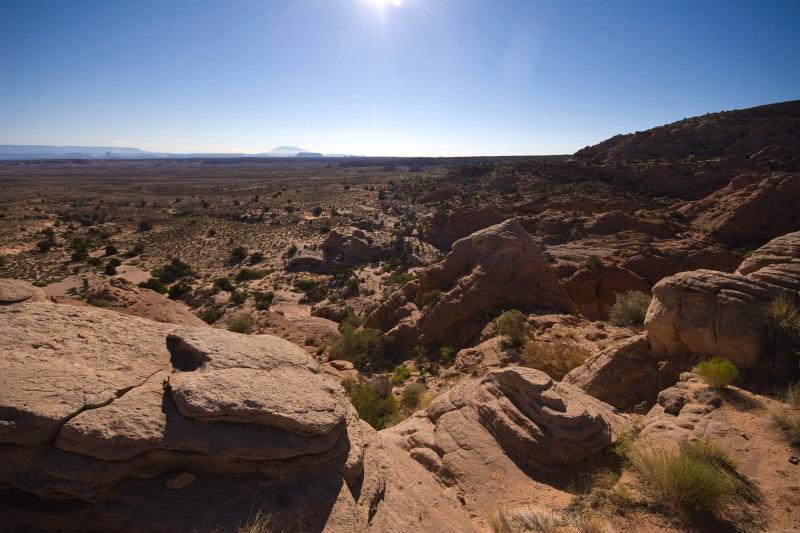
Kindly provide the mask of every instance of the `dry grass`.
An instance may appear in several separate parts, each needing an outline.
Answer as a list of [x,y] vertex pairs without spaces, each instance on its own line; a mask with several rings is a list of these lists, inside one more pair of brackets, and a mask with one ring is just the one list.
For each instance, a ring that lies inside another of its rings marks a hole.
[[697,366],[697,372],[708,385],[717,388],[724,388],[730,385],[737,376],[739,372],[736,366],[726,359],[717,356],[701,362]]
[[788,386],[778,399],[784,404],[773,406],[769,411],[772,418],[775,423],[785,434],[787,438],[793,446],[800,446],[800,383],[796,383]]
[[609,322],[615,326],[622,326],[639,325],[643,324],[647,310],[651,300],[651,295],[638,291],[628,291],[624,293],[616,295],[616,300],[610,311],[609,318]]
[[580,533],[604,533],[610,530],[606,521],[597,515],[584,512],[566,512],[556,513],[542,512],[528,507],[514,511],[500,510],[493,514],[488,520],[493,533],[556,533],[562,531],[571,531],[576,530]]
[[533,341],[526,344],[521,357],[521,365],[543,371],[556,380],[561,380],[568,372],[584,363],[591,353],[578,345],[562,342],[549,343]]

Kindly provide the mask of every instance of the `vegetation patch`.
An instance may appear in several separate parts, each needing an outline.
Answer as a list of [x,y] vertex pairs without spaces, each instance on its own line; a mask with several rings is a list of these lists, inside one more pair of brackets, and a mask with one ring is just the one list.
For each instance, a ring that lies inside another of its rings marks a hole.
[[494,323],[497,333],[505,338],[509,346],[516,347],[522,346],[525,342],[529,334],[529,327],[525,315],[519,310],[514,309],[503,312],[500,316],[496,318]]
[[628,291],[622,294],[617,294],[615,303],[610,310],[609,321],[613,326],[625,326],[642,325],[651,300],[651,296],[640,291]]
[[379,376],[369,381],[357,381],[350,378],[343,381],[343,386],[360,417],[378,431],[397,423],[403,418],[399,411],[399,403],[396,397],[392,394],[390,385],[386,376]]
[[697,366],[697,372],[708,385],[720,389],[729,386],[738,375],[738,368],[728,360],[718,356],[700,362]]
[[541,342],[533,341],[526,344],[521,356],[521,365],[543,371],[555,380],[560,381],[568,372],[584,363],[587,358],[591,355],[589,351],[578,345],[564,342]]

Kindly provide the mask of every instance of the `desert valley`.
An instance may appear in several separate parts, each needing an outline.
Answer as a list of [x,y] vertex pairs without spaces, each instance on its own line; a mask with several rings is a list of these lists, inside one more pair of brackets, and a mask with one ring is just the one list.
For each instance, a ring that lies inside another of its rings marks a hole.
[[800,100],[708,114],[609,139],[566,156],[430,158],[331,157],[108,159],[0,160],[0,527],[3,531],[394,532],[562,532],[800,531],[800,135]]

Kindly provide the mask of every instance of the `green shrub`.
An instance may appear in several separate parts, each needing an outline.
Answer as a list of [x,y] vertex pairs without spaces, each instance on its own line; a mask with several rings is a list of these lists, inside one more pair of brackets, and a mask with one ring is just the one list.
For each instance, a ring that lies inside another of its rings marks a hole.
[[213,285],[216,288],[227,292],[231,292],[235,291],[235,287],[231,281],[228,277],[221,277],[214,280]]
[[651,300],[651,296],[639,291],[628,291],[622,294],[616,294],[616,300],[610,311],[609,322],[615,326],[621,326],[640,325],[644,323],[645,316]]
[[247,293],[242,290],[236,290],[232,292],[231,291],[229,300],[231,305],[236,306],[240,306],[244,304],[247,298]]
[[220,304],[214,303],[208,307],[196,313],[199,318],[208,324],[212,324],[218,321],[222,316],[224,312],[224,307]]
[[399,403],[388,386],[381,382],[381,378],[371,381],[355,382],[346,387],[351,402],[361,418],[378,431],[399,421]]
[[444,346],[440,348],[440,360],[441,364],[447,367],[451,366],[454,364],[457,353],[455,349],[449,346]]
[[697,372],[708,385],[717,388],[724,388],[731,384],[738,374],[738,370],[736,366],[726,359],[716,356],[701,362],[697,366]]
[[120,260],[115,257],[111,257],[106,264],[105,269],[105,274],[111,276],[117,274],[117,267],[122,264]]
[[786,295],[782,295],[771,302],[769,310],[769,334],[770,346],[775,357],[774,364],[775,368],[784,373],[789,377],[796,378],[800,367],[800,309]]
[[677,451],[650,447],[639,447],[631,456],[632,465],[642,484],[643,490],[656,505],[663,506],[670,510],[684,513],[703,512],[719,515],[734,500],[739,488],[739,481],[735,475],[735,466],[724,451],[717,446],[707,441],[698,441],[689,443],[682,443]]
[[252,265],[254,265],[263,262],[265,259],[265,255],[261,252],[255,252],[250,255],[248,262]]
[[168,293],[169,298],[174,299],[179,299],[191,293],[192,289],[191,285],[184,281],[180,281],[170,286]]
[[236,277],[236,281],[239,282],[260,279],[264,277],[268,273],[264,270],[246,268],[242,268],[239,272]]
[[242,246],[238,246],[231,249],[228,261],[231,265],[235,265],[241,263],[247,256],[248,252],[246,248]]
[[378,369],[385,368],[389,362],[386,353],[385,339],[380,331],[376,329],[355,329],[348,326],[340,327],[341,333],[331,342],[329,355],[332,360],[340,359],[352,361],[354,365],[361,370]]
[[108,256],[116,255],[118,253],[118,249],[114,246],[109,244],[105,248],[105,255]]
[[253,320],[249,313],[244,312],[240,312],[228,318],[226,322],[229,331],[240,333],[250,333],[252,330]]
[[586,267],[592,270],[600,270],[602,267],[602,262],[599,257],[595,255],[591,255],[585,262]]
[[400,403],[401,406],[406,413],[410,413],[417,410],[424,393],[427,391],[427,387],[421,383],[412,383],[406,386],[401,396]]
[[422,295],[421,302],[422,306],[425,307],[430,306],[436,304],[440,299],[443,291],[436,289],[427,291]]
[[183,277],[191,276],[193,272],[190,266],[177,258],[173,258],[170,263],[151,271],[151,275],[160,281],[165,284],[171,283]]
[[304,298],[302,299],[303,303],[317,303],[327,298],[327,290],[320,281],[309,279],[301,279],[294,282],[295,287],[304,292]]
[[287,258],[291,258],[295,256],[298,250],[297,245],[293,244],[288,247],[286,254]]
[[560,381],[568,372],[584,363],[591,353],[578,345],[561,342],[548,343],[542,342],[530,342],[525,345],[521,358],[521,365],[543,371],[555,380]]
[[391,378],[391,384],[397,384],[405,382],[411,375],[411,370],[404,365],[398,365],[395,369],[394,373]]
[[149,289],[157,292],[163,294],[167,293],[167,288],[158,278],[152,277],[147,280],[147,281],[139,283],[138,287]]
[[512,309],[503,313],[495,319],[495,326],[497,333],[505,337],[511,346],[519,347],[523,345],[528,335],[529,329],[526,317],[523,313],[516,309]]
[[416,275],[406,272],[395,271],[389,276],[387,280],[387,284],[392,285],[403,285],[415,279]]
[[270,291],[254,291],[253,295],[255,299],[255,305],[256,309],[261,310],[268,310],[274,300],[274,292]]

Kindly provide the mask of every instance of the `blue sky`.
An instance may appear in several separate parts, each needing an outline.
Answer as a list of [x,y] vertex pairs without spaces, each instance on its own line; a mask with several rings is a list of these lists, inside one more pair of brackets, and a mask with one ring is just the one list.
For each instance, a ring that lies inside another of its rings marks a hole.
[[615,134],[647,128],[697,114],[800,98],[800,1],[557,0],[285,0],[206,1],[202,0],[72,1],[0,0],[0,144],[117,145],[160,151],[263,151],[285,144],[326,152],[371,155],[480,155],[569,153]]

